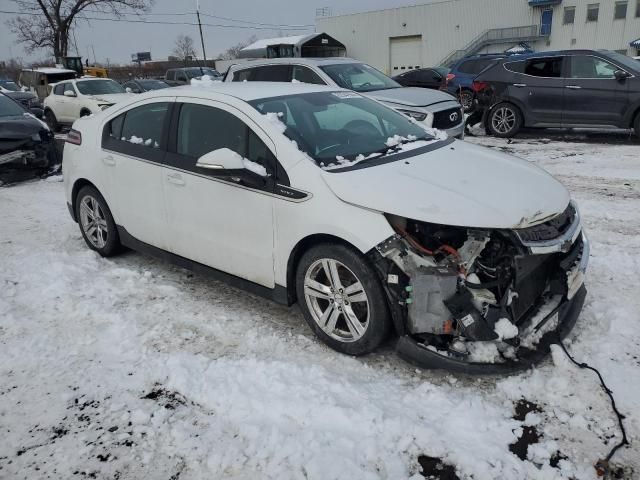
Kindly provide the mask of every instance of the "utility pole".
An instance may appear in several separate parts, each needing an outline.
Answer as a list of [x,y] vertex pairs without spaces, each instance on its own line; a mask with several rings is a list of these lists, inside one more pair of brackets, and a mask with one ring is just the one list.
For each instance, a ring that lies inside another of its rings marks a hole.
[[203,53],[203,58],[205,66],[206,66],[206,60],[207,62],[205,48],[203,37],[202,27],[200,18],[199,7],[199,0],[197,0],[197,11],[196,9],[198,23],[202,49]]

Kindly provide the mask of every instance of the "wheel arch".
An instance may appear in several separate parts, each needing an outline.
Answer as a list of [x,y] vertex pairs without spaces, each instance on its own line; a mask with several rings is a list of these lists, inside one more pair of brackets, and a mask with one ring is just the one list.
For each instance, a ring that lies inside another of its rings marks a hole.
[[74,221],[78,222],[77,213],[76,215],[77,200],[78,194],[81,189],[86,186],[90,186],[96,189],[100,194],[100,191],[96,185],[87,179],[83,178],[78,178],[74,183],[72,189],[71,197],[72,203],[72,214]]
[[525,127],[530,125],[530,120],[527,113],[527,110],[524,104],[519,100],[509,96],[503,97],[496,100],[487,111],[489,115],[497,106],[501,104],[506,103],[510,104],[517,108],[522,117],[523,121],[522,126]]

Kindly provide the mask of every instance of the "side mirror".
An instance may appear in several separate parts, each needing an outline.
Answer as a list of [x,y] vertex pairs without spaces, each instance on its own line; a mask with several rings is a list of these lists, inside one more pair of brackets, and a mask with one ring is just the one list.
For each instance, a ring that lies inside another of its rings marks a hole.
[[616,70],[614,73],[615,78],[620,81],[624,80],[630,76],[631,75],[627,72],[623,70]]
[[67,97],[75,97],[77,96],[76,93],[71,90],[65,90],[64,92],[64,96]]
[[217,171],[222,174],[225,170],[234,170],[236,171],[245,169],[243,158],[235,152],[226,147],[209,152],[202,156],[197,160],[196,167],[209,170]]

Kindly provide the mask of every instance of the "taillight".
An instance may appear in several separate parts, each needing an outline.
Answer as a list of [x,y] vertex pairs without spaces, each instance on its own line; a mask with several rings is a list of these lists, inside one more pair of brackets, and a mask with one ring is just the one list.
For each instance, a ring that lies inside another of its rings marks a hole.
[[81,145],[82,141],[82,137],[81,132],[78,131],[74,129],[71,129],[68,133],[67,135],[66,142],[76,145]]
[[482,91],[488,88],[489,86],[490,85],[486,82],[478,81],[473,81],[471,87],[473,91],[477,93]]
[[456,77],[456,75],[452,73],[448,73],[446,76],[446,81],[448,82],[452,80]]

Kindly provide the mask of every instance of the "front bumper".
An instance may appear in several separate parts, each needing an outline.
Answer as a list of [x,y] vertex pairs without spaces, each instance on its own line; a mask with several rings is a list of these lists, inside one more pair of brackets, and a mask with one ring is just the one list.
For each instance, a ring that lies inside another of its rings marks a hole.
[[450,137],[454,137],[461,140],[464,139],[465,129],[465,125],[464,121],[458,125],[452,128],[444,130],[447,134]]

